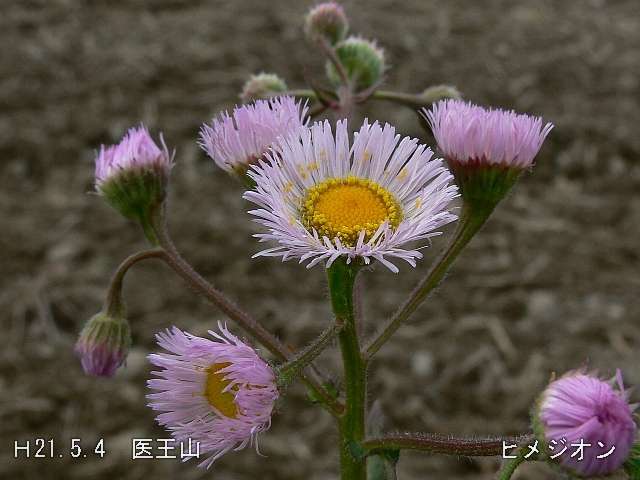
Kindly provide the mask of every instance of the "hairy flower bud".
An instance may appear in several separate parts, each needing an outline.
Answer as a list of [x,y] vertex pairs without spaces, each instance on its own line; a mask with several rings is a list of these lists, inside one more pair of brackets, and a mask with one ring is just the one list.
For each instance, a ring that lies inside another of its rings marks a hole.
[[140,221],[144,224],[148,221],[151,211],[160,205],[165,200],[169,175],[172,165],[172,157],[169,153],[161,137],[161,148],[156,144],[151,137],[145,126],[129,129],[119,144],[108,146],[102,146],[95,163],[95,190],[106,199],[108,203],[124,216],[131,219]]
[[464,201],[469,204],[483,207],[490,210],[505,196],[523,171],[531,166],[546,137],[553,127],[551,123],[543,124],[541,118],[498,109],[486,109],[464,101],[450,99],[438,102],[431,110],[424,109],[423,113],[429,124],[439,147],[455,177]]
[[[546,447],[542,449],[550,460],[557,462],[571,473],[586,477],[592,477],[609,474],[620,468],[629,456],[635,437],[637,429],[632,413],[635,406],[631,406],[628,401],[628,393],[624,389],[621,375],[619,369],[615,378],[609,382],[603,381],[594,375],[579,371],[571,372],[551,383],[540,397],[534,412],[534,430],[538,439]],[[588,444],[582,451],[574,454],[579,444]],[[563,447],[567,445],[567,450],[562,454]]]
[[349,27],[348,20],[341,5],[334,2],[328,2],[317,5],[310,10],[305,19],[305,33],[311,41],[315,41],[319,38],[324,38],[331,44],[336,44],[345,38]]
[[114,375],[119,366],[125,361],[131,344],[131,337],[129,323],[123,316],[118,317],[100,311],[85,324],[75,345],[75,352],[80,358],[83,369],[89,375],[110,377]]
[[287,86],[284,80],[275,74],[262,72],[251,76],[246,82],[240,95],[241,101],[245,103],[286,92]]
[[[359,37],[352,36],[337,44],[335,48],[336,54],[338,58],[344,67],[348,77],[355,86],[357,90],[363,90],[373,86],[380,81],[386,68],[384,51],[377,46],[375,42],[369,41]],[[341,84],[341,78],[332,62],[328,62],[326,66],[326,72],[329,79],[335,86]]]

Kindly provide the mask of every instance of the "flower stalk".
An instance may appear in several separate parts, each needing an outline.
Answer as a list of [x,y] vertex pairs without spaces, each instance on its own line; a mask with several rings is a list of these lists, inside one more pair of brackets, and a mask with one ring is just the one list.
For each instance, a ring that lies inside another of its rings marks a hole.
[[[228,317],[235,322],[279,360],[289,361],[292,352],[259,322],[241,309],[197,272],[193,268],[179,253],[169,235],[166,225],[164,213],[159,209],[154,216],[154,230],[164,251],[163,259],[193,290],[201,294],[222,311]],[[334,416],[339,415],[344,407],[323,387],[317,379],[305,374],[301,379],[312,391],[321,404]]]
[[339,322],[335,322],[326,329],[310,344],[294,357],[285,363],[276,368],[278,378],[278,382],[280,386],[284,387],[288,386],[291,382],[325,350],[335,338],[337,334],[341,331],[344,325]]
[[484,224],[494,209],[495,204],[473,204],[464,202],[460,216],[457,230],[451,242],[439,259],[432,267],[428,274],[419,282],[407,299],[366,348],[366,358],[369,359],[375,355],[384,344],[397,330],[416,310],[426,298],[431,291],[439,284],[455,260],[468,243]]
[[531,439],[532,435],[521,435],[516,437],[494,438],[463,438],[431,433],[408,433],[406,434],[392,434],[366,440],[360,444],[363,454],[367,456],[393,450],[415,450],[439,454],[462,456],[497,456],[503,454],[503,442],[522,444]]
[[340,468],[342,480],[364,480],[366,476],[366,460],[354,456],[351,450],[351,444],[361,442],[365,434],[366,388],[366,364],[361,353],[354,312],[353,293],[354,285],[359,266],[353,263],[349,264],[342,258],[338,258],[328,269],[328,279],[332,306],[337,323],[343,323],[344,327],[338,334],[344,369],[345,410],[339,421],[340,439]]

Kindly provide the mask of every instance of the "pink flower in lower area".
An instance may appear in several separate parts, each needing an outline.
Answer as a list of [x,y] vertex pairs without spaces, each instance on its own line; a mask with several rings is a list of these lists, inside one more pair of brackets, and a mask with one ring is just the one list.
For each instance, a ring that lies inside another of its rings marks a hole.
[[161,136],[161,148],[153,141],[147,128],[142,125],[136,128],[131,128],[118,144],[109,146],[102,146],[95,163],[95,174],[96,188],[100,193],[106,181],[121,173],[136,170],[152,169],[161,173],[168,177],[169,172],[172,166],[172,159]]
[[498,165],[523,169],[531,166],[546,137],[553,127],[551,123],[543,124],[541,118],[498,109],[487,109],[462,100],[449,99],[438,102],[429,110],[424,109],[423,113],[427,119],[440,149],[449,163]]
[[[635,408],[628,403],[628,392],[625,392],[620,371],[616,373],[615,382],[617,389],[611,383],[582,372],[572,372],[552,382],[543,394],[539,405],[538,420],[543,431],[547,444],[555,445],[558,451],[562,449],[561,441],[565,440],[569,450],[555,460],[573,472],[587,477],[609,474],[621,467],[629,455],[637,430],[632,413]],[[576,448],[570,446],[581,441],[591,446],[584,448],[583,459],[579,454],[572,456]],[[606,454],[612,447],[616,447],[607,457],[598,458],[597,456]]]
[[213,119],[210,125],[206,124],[201,127],[199,144],[221,169],[229,172],[236,171],[244,174],[249,166],[257,162],[279,137],[287,134],[306,124],[305,118],[308,108],[292,97],[285,96],[266,100],[258,100],[253,104],[236,107],[230,116],[226,111]]
[[158,377],[148,381],[148,387],[157,392],[146,395],[153,410],[160,412],[156,417],[159,424],[165,426],[177,441],[199,442],[200,453],[209,456],[199,465],[208,468],[217,459],[230,450],[238,450],[256,442],[259,433],[269,428],[274,403],[278,397],[275,377],[272,369],[252,349],[219,324],[220,333],[209,331],[214,340],[194,336],[175,327],[157,335],[158,344],[168,352],[148,355],[150,362],[161,369],[151,373]]

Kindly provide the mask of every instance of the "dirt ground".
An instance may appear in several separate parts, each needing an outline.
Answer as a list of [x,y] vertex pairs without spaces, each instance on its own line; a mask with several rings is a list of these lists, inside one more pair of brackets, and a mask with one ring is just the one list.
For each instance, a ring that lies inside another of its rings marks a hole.
[[[249,258],[257,249],[241,192],[194,144],[199,125],[221,109],[232,106],[247,74],[263,70],[279,72],[293,86],[302,86],[304,75],[321,75],[321,64],[301,36],[301,20],[310,2],[285,1],[123,0],[7,0],[0,16],[0,211],[3,234],[0,238],[0,478],[23,479],[295,479],[322,480],[336,477],[336,432],[329,416],[305,401],[303,388],[295,387],[279,404],[271,431],[261,438],[262,458],[250,450],[224,456],[209,473],[174,460],[130,460],[132,438],[166,438],[145,404],[146,354],[154,348],[153,333],[172,324],[200,334],[223,318],[160,264],[143,264],[127,277],[127,298],[135,342],[127,366],[111,381],[85,377],[71,351],[78,330],[100,307],[108,278],[121,259],[145,245],[139,231],[90,194],[95,147],[117,140],[128,126],[143,121],[177,150],[170,204],[171,225],[177,245],[196,267],[293,346],[302,346],[328,324],[329,314],[323,269]],[[344,2],[355,32],[379,39],[392,65],[385,87],[412,92],[440,82],[456,85],[468,99],[539,114],[556,124],[532,174],[525,177],[462,256],[444,284],[381,352],[372,366],[370,400],[380,399],[391,431],[418,430],[476,436],[517,433],[527,430],[529,407],[551,374],[584,365],[609,375],[621,367],[628,384],[640,384],[637,355],[640,344],[640,254],[640,5],[637,0],[433,1],[356,0]],[[367,330],[372,331],[399,304],[447,239],[438,237],[417,270],[405,266],[397,276],[378,267],[365,280]],[[473,459],[404,454],[398,471],[401,479],[490,479],[498,466],[498,459]],[[394,123],[404,132],[432,141],[420,128],[412,111],[376,103],[360,114]],[[14,440],[54,438],[63,459],[13,459]],[[522,480],[559,478],[544,465],[530,464],[514,477]],[[88,448],[88,458],[70,459],[68,441],[75,436]],[[97,459],[91,448],[100,437],[105,439],[106,456]],[[325,361],[336,371],[335,351]]]

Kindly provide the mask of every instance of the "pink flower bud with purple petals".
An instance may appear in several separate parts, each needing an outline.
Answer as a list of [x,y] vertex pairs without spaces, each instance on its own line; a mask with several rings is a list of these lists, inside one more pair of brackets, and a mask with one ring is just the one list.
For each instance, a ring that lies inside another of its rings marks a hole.
[[142,126],[135,128],[131,128],[118,145],[102,146],[95,162],[95,186],[98,193],[105,197],[112,206],[127,218],[138,220],[147,215],[150,209],[159,205],[165,200],[169,175],[173,164],[173,160],[161,136],[161,148],[154,142],[146,128]]
[[75,352],[80,359],[84,371],[89,375],[111,377],[126,359],[131,343],[130,327],[128,321],[124,318],[117,318],[101,312],[90,319],[84,327],[75,346]]
[[436,103],[431,110],[423,109],[422,113],[428,121],[439,148],[446,160],[455,177],[464,200],[468,202],[488,202],[488,206],[494,206],[508,192],[524,169],[531,166],[545,139],[554,126],[550,123],[543,124],[541,118],[498,109],[487,109],[462,100],[448,99]]
[[[611,382],[604,381],[593,375],[579,371],[571,372],[551,383],[540,397],[534,421],[536,434],[547,446],[555,444],[555,450],[560,451],[562,446],[566,444],[568,450],[554,460],[573,473],[588,477],[610,474],[621,467],[629,455],[637,430],[633,417],[634,406],[629,404],[628,393],[625,389],[619,369]],[[583,448],[583,455],[577,454],[572,456],[577,447],[570,445],[582,442],[591,446]],[[553,455],[553,450],[546,448],[547,455]],[[614,447],[610,454],[605,454]]]
[[225,112],[212,120],[211,124],[206,124],[201,127],[199,145],[216,163],[219,167],[228,172],[235,172],[243,177],[249,167],[254,164],[266,153],[279,137],[288,135],[306,124],[305,118],[308,108],[292,97],[285,96],[266,100],[258,100],[253,104],[235,107],[232,116]]

